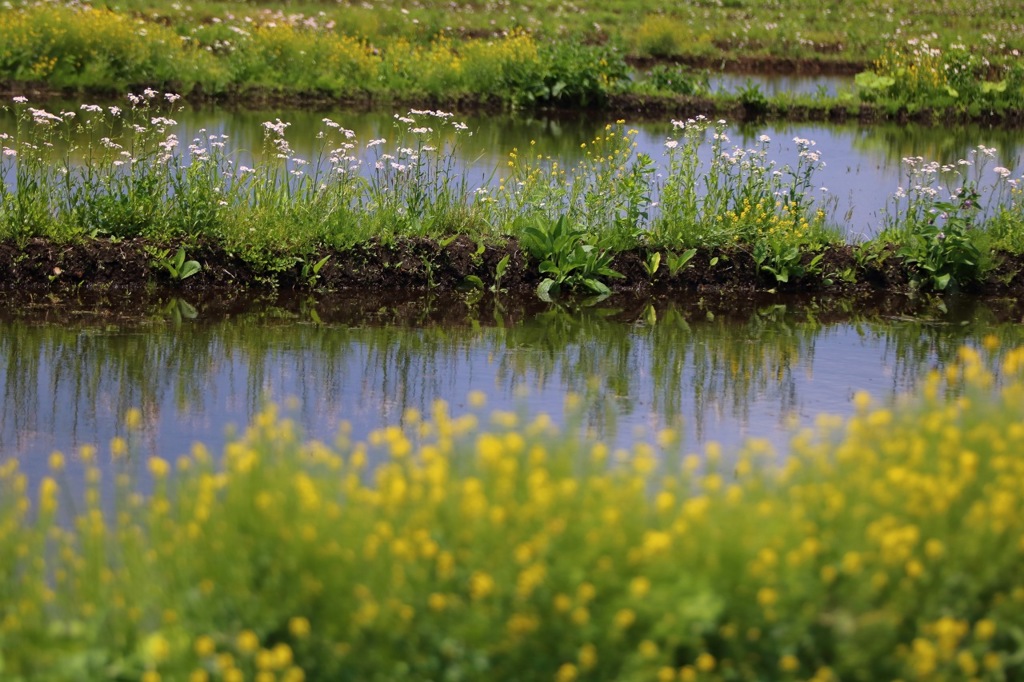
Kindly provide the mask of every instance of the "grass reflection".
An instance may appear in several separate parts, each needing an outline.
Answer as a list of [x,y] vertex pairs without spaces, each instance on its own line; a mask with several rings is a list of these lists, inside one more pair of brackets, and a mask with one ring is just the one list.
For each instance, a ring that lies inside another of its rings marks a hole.
[[[41,451],[49,441],[102,442],[129,408],[140,407],[154,449],[168,430],[218,435],[227,421],[245,422],[269,398],[298,397],[300,420],[309,428],[331,431],[342,413],[367,428],[400,419],[408,408],[426,410],[437,396],[458,402],[471,390],[483,388],[502,409],[516,405],[524,389],[549,412],[568,393],[594,398],[586,426],[602,435],[614,434],[622,418],[635,425],[681,425],[696,442],[743,430],[755,419],[771,419],[782,430],[789,416],[826,401],[842,409],[846,391],[884,379],[893,393],[911,388],[924,371],[945,365],[962,344],[975,344],[991,333],[1008,347],[1021,340],[1019,326],[1001,323],[1014,314],[1007,303],[915,306],[891,300],[849,311],[834,303],[769,303],[740,310],[704,302],[641,302],[620,307],[553,307],[538,309],[504,309],[489,302],[459,309],[447,298],[432,302],[341,312],[321,303],[267,305],[221,318],[194,309],[195,320],[181,315],[181,303],[163,304],[142,322],[97,324],[41,323],[25,316],[0,321],[0,382],[5,408],[0,415],[0,447],[10,453]],[[837,368],[844,376],[826,376]]]

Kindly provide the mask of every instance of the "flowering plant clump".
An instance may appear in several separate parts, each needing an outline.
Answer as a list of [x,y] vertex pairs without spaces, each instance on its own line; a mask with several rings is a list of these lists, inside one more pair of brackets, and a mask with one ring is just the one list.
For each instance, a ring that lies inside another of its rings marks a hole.
[[[986,174],[986,167],[996,153],[995,149],[980,145],[955,164],[940,165],[936,162],[927,162],[921,157],[903,158],[906,178],[893,197],[884,217],[885,228],[879,237],[900,245],[900,254],[918,269],[920,278],[936,290],[956,289],[976,283],[985,271],[992,266],[992,257],[988,254],[991,237],[982,225],[982,217],[988,212],[979,190],[986,175],[994,175],[999,188],[996,194],[1012,193],[1018,183],[1005,167],[996,167],[993,174]],[[1005,205],[1005,197],[994,197]]]
[[[362,140],[336,120],[324,118],[310,154],[296,153],[285,120],[264,121],[262,150],[248,151],[226,136],[199,129],[189,144],[179,138],[180,94],[147,89],[129,95],[124,106],[85,104],[70,110],[48,111],[17,95],[7,106],[17,115],[14,133],[0,132],[0,237],[23,247],[32,237],[62,242],[140,237],[157,243],[202,242],[239,257],[262,277],[274,278],[328,249],[345,249],[368,241],[423,237],[446,242],[465,234],[486,249],[486,240],[523,239],[529,228],[563,223],[586,257],[614,258],[625,250],[669,251],[717,250],[727,259],[742,252],[773,285],[813,274],[831,282],[820,263],[827,248],[842,243],[842,228],[833,220],[838,200],[817,182],[825,161],[813,140],[794,137],[795,161],[783,165],[768,156],[773,141],[764,134],[749,149],[731,144],[724,119],[713,123],[704,117],[673,122],[673,136],[665,141],[663,165],[638,149],[638,131],[619,119],[579,147],[579,161],[570,165],[536,147],[513,149],[499,167],[475,170],[460,149],[473,130],[441,109],[413,109],[394,117],[393,130],[377,139]],[[907,160],[907,182],[892,196],[878,239],[890,242],[923,273],[921,281],[938,290],[977,282],[990,265],[991,244],[1018,254],[1023,249],[1020,177],[1002,166],[983,172],[995,149],[980,147],[959,163],[941,167],[917,157]],[[650,260],[649,273],[655,277],[659,262]]]
[[1024,604],[1024,470],[1016,455],[1024,445],[1024,349],[1007,351],[996,370],[979,350],[963,348],[956,363],[930,376],[917,392],[889,405],[876,405],[866,393],[855,396],[856,414],[847,421],[822,414],[811,427],[796,433],[783,457],[757,438],[732,455],[711,442],[702,454],[680,457],[672,430],[620,451],[554,426],[549,418],[482,412],[483,395],[470,395],[473,412],[454,417],[443,402],[355,442],[343,427],[333,443],[303,442],[294,424],[270,406],[217,458],[197,444],[189,455],[138,462],[130,456],[143,413],[132,409],[106,454],[86,446],[75,455],[85,470],[83,490],[68,481],[66,459],[54,453],[45,476],[31,481],[14,460],[0,464],[0,656],[12,679],[285,680],[445,679],[450,678],[590,680],[875,679],[1013,679],[1023,673],[1017,652]]

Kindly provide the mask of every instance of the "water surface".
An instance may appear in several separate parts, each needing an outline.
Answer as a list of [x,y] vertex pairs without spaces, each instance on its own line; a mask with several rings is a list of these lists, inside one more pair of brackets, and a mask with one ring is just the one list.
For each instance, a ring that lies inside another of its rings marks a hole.
[[925,372],[949,362],[960,345],[994,333],[1008,346],[1024,339],[1014,304],[950,300],[947,304],[885,299],[849,310],[842,304],[775,296],[741,306],[697,300],[634,301],[614,298],[595,306],[518,303],[450,297],[341,299],[330,302],[283,298],[253,301],[227,309],[219,303],[173,299],[155,306],[140,319],[87,310],[29,312],[7,308],[0,315],[0,459],[15,457],[38,476],[50,451],[75,452],[82,444],[104,445],[124,431],[120,421],[129,407],[142,409],[141,452],[174,457],[198,440],[217,450],[225,441],[228,425],[244,426],[266,401],[296,400],[292,413],[310,437],[329,441],[346,421],[359,439],[375,428],[399,422],[409,407],[427,413],[435,399],[447,400],[455,414],[470,409],[467,394],[483,390],[492,409],[546,412],[561,420],[567,393],[585,395],[585,425],[612,441],[625,443],[668,425],[682,428],[684,450],[696,449],[711,439],[733,447],[749,434],[767,438],[781,448],[794,424],[809,424],[817,413],[851,414],[853,393],[864,389],[883,400],[912,388]]

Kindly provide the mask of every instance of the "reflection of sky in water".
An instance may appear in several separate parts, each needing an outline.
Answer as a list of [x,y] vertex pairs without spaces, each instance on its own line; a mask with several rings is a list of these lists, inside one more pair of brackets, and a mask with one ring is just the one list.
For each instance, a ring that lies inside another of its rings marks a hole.
[[[835,203],[835,219],[843,222],[848,214],[848,232],[852,237],[869,236],[877,229],[887,200],[905,180],[900,161],[905,156],[921,156],[948,164],[964,157],[979,144],[999,149],[998,157],[990,162],[982,179],[989,183],[996,179],[992,168],[1000,164],[1016,170],[1022,166],[1022,146],[1017,131],[990,129],[974,126],[956,127],[883,124],[871,126],[778,122],[728,127],[729,146],[752,147],[763,133],[772,138],[768,156],[780,166],[798,163],[793,137],[813,139],[827,166],[815,175],[815,186],[827,188]],[[318,157],[320,144],[314,135],[325,128],[320,120],[327,116],[355,132],[361,145],[381,136],[394,143],[397,134],[393,114],[282,110],[256,112],[200,109],[174,113],[183,154],[196,135],[229,135],[228,149],[237,150],[236,163],[247,164],[264,146],[262,122],[278,118],[291,123],[286,133],[296,154],[307,159]],[[586,120],[501,116],[465,117],[472,135],[461,137],[456,172],[464,175],[472,188],[497,180],[512,149],[531,149],[530,140],[536,140],[534,150],[559,160],[563,167],[581,159],[580,143],[588,141],[604,129],[605,118]],[[670,122],[638,124],[638,151],[649,154],[657,163],[665,164],[664,141],[673,134]],[[12,115],[0,112],[0,130],[14,130]],[[710,144],[702,149],[705,162],[710,154]],[[366,161],[376,158],[367,152]],[[77,104],[66,106],[77,111]]]
[[851,92],[855,86],[853,76],[804,76],[788,74],[752,75],[729,73],[712,73],[709,77],[709,84],[712,92],[738,93],[751,86],[756,87],[766,96],[775,96],[785,94],[814,95],[823,94],[829,97],[834,97],[841,91]]
[[[309,437],[331,441],[343,419],[351,422],[357,439],[374,428],[399,422],[407,407],[427,413],[436,397],[448,401],[454,415],[467,411],[467,393],[478,389],[489,395],[488,409],[524,409],[530,414],[546,412],[562,420],[566,391],[585,392],[588,379],[594,377],[611,412],[595,407],[587,414],[587,424],[623,444],[637,436],[650,439],[657,429],[681,419],[686,451],[712,439],[733,448],[748,436],[761,436],[782,447],[790,417],[807,426],[819,412],[850,415],[852,393],[863,389],[883,399],[912,387],[921,373],[941,363],[959,343],[994,329],[975,323],[976,331],[948,328],[933,335],[910,322],[875,325],[841,323],[804,328],[790,319],[714,326],[697,320],[661,331],[637,322],[605,322],[593,327],[578,327],[551,345],[543,342],[549,328],[528,319],[520,330],[464,327],[440,329],[315,327],[299,322],[231,330],[234,320],[200,320],[130,331],[91,329],[70,334],[61,328],[38,326],[29,331],[0,322],[2,335],[19,341],[0,341],[0,460],[13,456],[38,475],[50,451],[74,452],[81,444],[104,444],[121,431],[120,421],[127,408],[141,406],[146,416],[141,443],[143,453],[176,457],[198,440],[219,452],[228,425],[245,426],[266,397],[279,403],[292,396],[300,402],[294,415]],[[259,343],[249,347],[246,335],[259,334]],[[145,361],[124,363],[125,355]]]

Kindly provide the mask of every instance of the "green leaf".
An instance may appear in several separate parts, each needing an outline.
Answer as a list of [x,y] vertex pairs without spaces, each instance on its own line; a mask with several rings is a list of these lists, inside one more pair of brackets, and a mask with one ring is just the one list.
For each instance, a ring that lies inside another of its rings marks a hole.
[[184,246],[180,246],[175,256],[173,261],[173,265],[174,269],[180,273],[185,262],[186,256]]
[[477,289],[482,289],[484,286],[484,284],[480,277],[473,275],[468,275],[463,280],[464,284],[472,288]]
[[560,274],[560,270],[555,264],[548,260],[542,262],[538,267],[539,272],[546,274],[553,274],[557,275]]
[[511,254],[507,254],[497,263],[495,272],[496,278],[500,279],[504,274],[507,268]]
[[551,302],[553,295],[557,294],[558,286],[553,279],[545,279],[537,286],[537,295],[542,301]]
[[649,256],[647,261],[645,264],[645,268],[649,275],[652,276],[656,273],[659,268],[661,261],[661,256],[660,252],[655,252]]
[[867,71],[856,74],[854,81],[857,87],[869,90],[884,90],[895,84],[895,79],[890,76],[882,76],[872,71]]
[[986,81],[981,83],[980,88],[981,93],[985,94],[996,93],[1002,93],[1006,91],[1007,86],[1007,82],[1005,79],[998,82],[990,82]]
[[179,271],[178,279],[183,280],[196,274],[201,271],[202,267],[200,263],[194,260],[189,260],[184,263]]
[[314,264],[312,269],[314,274],[318,274],[322,268],[330,258],[332,256],[328,255],[321,259],[315,264]]

